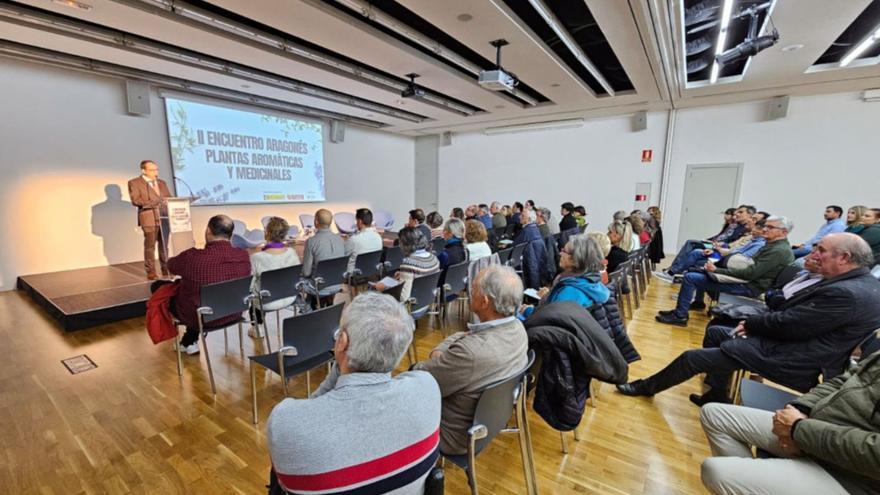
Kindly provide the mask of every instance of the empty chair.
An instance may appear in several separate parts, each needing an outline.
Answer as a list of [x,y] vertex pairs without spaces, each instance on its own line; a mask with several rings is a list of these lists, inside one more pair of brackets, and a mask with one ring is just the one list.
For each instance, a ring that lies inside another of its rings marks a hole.
[[381,274],[383,266],[381,260],[383,254],[383,250],[378,250],[371,252],[361,253],[356,256],[353,273],[349,273],[349,282],[352,286],[361,284],[367,279],[375,277]]
[[388,230],[392,229],[394,224],[395,220],[393,216],[389,211],[383,210],[374,210],[374,227],[384,230]]
[[244,221],[238,220],[233,220],[234,230],[233,228],[233,233],[243,236],[247,233],[247,227]]
[[254,424],[258,423],[256,384],[256,366],[261,366],[280,375],[285,396],[288,395],[287,381],[290,377],[306,372],[307,382],[307,395],[311,392],[309,370],[327,363],[333,358],[334,334],[338,330],[343,304],[338,304],[320,310],[285,319],[283,323],[283,345],[277,352],[249,357],[251,374],[253,417]]
[[[435,302],[439,292],[438,283],[441,272],[437,271],[435,273],[414,278],[413,280],[409,299],[405,302],[414,320],[417,321],[430,314],[431,305]],[[415,350],[415,339],[414,337],[409,351],[411,354],[410,359],[411,363],[417,362],[417,358]]]
[[251,249],[256,248],[265,243],[264,234],[262,230],[258,229],[254,229],[245,233],[244,235],[240,235],[234,232],[230,241],[234,247],[245,249]]
[[342,234],[351,234],[357,231],[355,214],[348,212],[339,212],[334,215],[334,221],[338,232]]
[[522,265],[522,260],[523,254],[527,244],[526,243],[522,243],[513,247],[511,254],[509,258],[505,264],[509,265],[516,270],[520,269]]
[[295,226],[290,226],[288,230],[287,237],[290,239],[294,239],[298,237],[300,232],[299,228]]
[[[532,451],[530,433],[526,411],[526,398],[529,382],[529,371],[535,360],[534,350],[529,350],[527,364],[523,370],[505,379],[489,385],[482,391],[476,408],[472,425],[468,430],[469,441],[467,455],[448,455],[442,452],[442,456],[466,471],[472,494],[477,494],[476,458],[499,432],[513,432],[518,434],[527,494],[537,494],[537,488],[534,461]],[[515,417],[515,428],[507,428],[511,415]]]
[[385,247],[383,250],[382,262],[383,266],[383,276],[390,276],[394,274],[400,266],[403,260],[403,254],[400,246],[394,246],[390,247]]
[[306,231],[314,231],[314,215],[310,214],[299,214],[299,220],[303,229]]
[[446,271],[445,282],[442,287],[441,300],[441,322],[448,314],[448,304],[463,296],[467,288],[468,270],[470,262],[465,261],[461,263],[449,266]]
[[[202,286],[200,290],[200,297],[201,305],[197,310],[201,345],[208,368],[210,381],[213,395],[216,395],[216,387],[205,336],[210,332],[223,329],[224,335],[227,352],[228,350],[228,338],[225,329],[234,324],[238,324],[240,349],[243,356],[243,343],[242,318],[215,328],[211,323],[231,315],[240,315],[248,309],[254,296],[251,291],[252,276],[248,276],[221,282]],[[180,344],[177,348],[179,363],[180,357]]]
[[314,267],[310,283],[305,285],[305,291],[318,298],[319,307],[321,299],[334,295],[342,290],[342,285],[345,281],[345,275],[347,271],[349,257],[345,256],[319,261],[315,269]]
[[[267,324],[269,312],[274,312],[276,316],[276,323],[279,342],[281,342],[281,328],[280,311],[286,307],[283,303],[298,296],[302,288],[301,283],[301,276],[302,264],[266,271],[260,274],[258,297],[259,307],[263,311],[264,327],[267,351],[271,352],[271,348]],[[282,303],[282,307],[278,305],[278,301]]]

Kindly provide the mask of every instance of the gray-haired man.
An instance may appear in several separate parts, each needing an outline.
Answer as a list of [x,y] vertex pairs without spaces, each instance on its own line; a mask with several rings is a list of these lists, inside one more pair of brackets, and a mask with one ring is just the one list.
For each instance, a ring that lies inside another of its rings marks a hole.
[[515,315],[522,299],[523,288],[521,280],[511,267],[493,265],[480,272],[476,277],[470,299],[471,308],[481,323],[468,325],[468,331],[455,333],[446,339],[431,352],[429,360],[416,364],[414,368],[430,372],[438,382],[443,400],[440,440],[441,452],[448,454],[464,454],[467,450],[467,430],[471,425],[481,391],[489,384],[511,376],[526,366],[528,345],[527,335],[524,328]]
[[390,296],[373,292],[359,295],[345,308],[334,348],[336,365],[317,391],[307,400],[285,399],[275,407],[269,418],[267,436],[274,472],[272,493],[280,493],[278,484],[287,492],[300,493],[317,491],[338,493],[353,490],[374,493],[422,494],[427,475],[438,457],[439,431],[441,399],[437,383],[427,372],[415,371],[402,373],[392,378],[391,371],[396,367],[412,340],[413,322],[405,308]]

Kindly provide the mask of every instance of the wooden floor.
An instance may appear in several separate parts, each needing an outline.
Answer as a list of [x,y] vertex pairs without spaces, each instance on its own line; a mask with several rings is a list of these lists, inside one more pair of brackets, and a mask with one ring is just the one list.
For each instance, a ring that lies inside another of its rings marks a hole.
[[[0,292],[0,339],[4,342],[0,370],[0,494],[123,494],[128,493],[263,494],[269,466],[265,435],[265,418],[282,395],[278,377],[258,375],[260,425],[251,423],[249,374],[246,360],[239,355],[237,331],[229,331],[230,353],[223,357],[223,335],[210,335],[209,344],[218,383],[217,399],[212,397],[203,358],[186,357],[183,379],[176,374],[175,355],[168,345],[152,346],[140,318],[68,334],[20,292]],[[569,455],[561,454],[559,435],[534,414],[529,414],[541,493],[704,493],[699,477],[700,464],[709,451],[698,421],[698,409],[687,401],[687,394],[699,391],[699,379],[694,380],[647,400],[621,396],[609,385],[602,386],[597,409],[588,407],[579,430],[581,439],[578,443],[569,435]],[[689,329],[656,324],[652,319],[657,310],[672,308],[674,289],[655,278],[647,297],[628,330],[643,359],[630,367],[630,379],[643,377],[661,368],[683,350],[700,346],[705,317],[693,314]],[[482,494],[525,493],[518,446],[513,436],[500,437],[478,458],[478,478]],[[427,323],[417,330],[417,348],[422,359],[443,336]],[[72,376],[60,360],[86,353],[99,368]],[[447,467],[447,494],[467,493],[466,477],[459,469]],[[304,378],[293,382],[292,393],[301,398],[305,392]],[[245,354],[261,350],[245,335]],[[322,374],[316,373],[311,386],[315,386]]]

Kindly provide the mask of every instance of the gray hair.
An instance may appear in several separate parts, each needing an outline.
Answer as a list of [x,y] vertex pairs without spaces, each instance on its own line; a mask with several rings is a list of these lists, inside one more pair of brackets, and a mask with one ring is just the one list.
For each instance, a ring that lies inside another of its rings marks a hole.
[[550,222],[552,215],[551,210],[545,207],[539,207],[538,209],[543,217],[545,222]]
[[794,223],[787,217],[783,216],[771,216],[766,219],[765,224],[774,221],[780,223],[783,229],[790,233],[791,233],[794,227]]
[[580,234],[571,237],[566,245],[569,249],[574,266],[574,271],[578,273],[587,273],[600,272],[604,267],[603,263],[604,257],[597,243],[586,234]]
[[535,210],[525,209],[520,214],[526,219],[526,223],[532,223],[536,221],[536,215],[534,211]]
[[625,211],[621,210],[617,211],[613,214],[613,220],[622,222],[623,221],[629,216]]
[[465,226],[461,219],[455,218],[451,218],[447,220],[443,231],[448,232],[457,238],[461,239],[465,239]]
[[839,254],[844,253],[848,254],[850,259],[850,263],[857,266],[869,268],[874,265],[874,258],[872,250],[869,244],[862,238],[854,233],[842,233],[829,234],[822,239],[832,241],[832,250]]
[[501,204],[497,201],[493,201],[490,206],[490,208],[495,208],[497,209],[501,207]]
[[481,293],[491,300],[496,312],[504,317],[514,315],[522,302],[523,290],[523,282],[512,267],[501,265],[490,265],[478,274],[475,283]]
[[354,372],[388,373],[395,369],[412,341],[414,328],[413,320],[404,306],[389,295],[376,292],[364,292],[353,299],[346,307],[342,314],[340,326],[348,335],[349,339],[348,355],[349,365]]
[[595,241],[601,252],[603,258],[607,257],[610,252],[611,248],[611,243],[606,233],[599,231],[591,231],[584,234]]

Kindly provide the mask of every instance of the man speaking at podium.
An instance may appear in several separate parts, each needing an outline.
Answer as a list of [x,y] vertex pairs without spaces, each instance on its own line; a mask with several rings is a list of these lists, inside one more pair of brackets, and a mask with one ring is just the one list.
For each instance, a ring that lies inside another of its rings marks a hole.
[[160,217],[167,216],[167,206],[164,199],[172,196],[165,182],[158,178],[158,165],[150,160],[145,160],[140,163],[142,175],[127,182],[131,203],[138,208],[138,225],[142,228],[144,237],[144,266],[148,280],[154,280],[158,278],[155,268],[155,248],[158,241],[161,272],[164,277],[168,275],[166,264],[167,260],[167,234],[162,235],[162,228],[160,222]]

